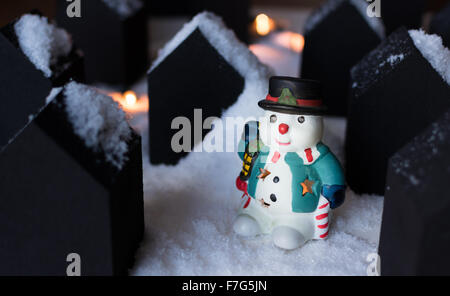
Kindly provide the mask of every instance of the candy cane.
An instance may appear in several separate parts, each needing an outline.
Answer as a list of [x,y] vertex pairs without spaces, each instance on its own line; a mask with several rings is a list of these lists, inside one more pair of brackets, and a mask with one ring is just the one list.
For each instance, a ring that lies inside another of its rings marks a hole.
[[328,236],[329,228],[329,215],[330,205],[327,199],[325,198],[321,195],[320,199],[319,200],[318,206],[314,214],[315,230],[315,234],[314,238],[317,239],[324,239]]

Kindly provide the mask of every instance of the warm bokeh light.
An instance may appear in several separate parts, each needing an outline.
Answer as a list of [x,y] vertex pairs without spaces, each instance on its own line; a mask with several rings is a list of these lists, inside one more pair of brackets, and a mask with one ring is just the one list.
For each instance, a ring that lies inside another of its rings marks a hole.
[[110,92],[106,93],[115,101],[118,102],[127,113],[139,113],[148,111],[148,95],[143,95],[138,98],[134,91],[128,91],[123,94],[119,92]]
[[303,50],[305,43],[304,37],[300,34],[294,33],[292,33],[290,41],[290,47],[293,51],[300,52]]
[[124,93],[125,101],[127,105],[131,106],[135,104],[136,104],[137,100],[136,94],[132,91],[128,91]]
[[267,60],[274,60],[281,59],[283,58],[282,53],[274,48],[267,45],[261,44],[253,44],[249,45],[249,50],[260,59],[261,62],[267,63]]
[[287,48],[296,52],[300,52],[303,50],[305,42],[304,37],[300,34],[288,31],[284,32],[282,32],[278,34],[274,37],[274,42],[278,45]]
[[275,25],[274,26],[274,21],[271,19],[265,14],[259,14],[255,19],[256,31],[259,35],[264,36],[268,34],[274,29]]

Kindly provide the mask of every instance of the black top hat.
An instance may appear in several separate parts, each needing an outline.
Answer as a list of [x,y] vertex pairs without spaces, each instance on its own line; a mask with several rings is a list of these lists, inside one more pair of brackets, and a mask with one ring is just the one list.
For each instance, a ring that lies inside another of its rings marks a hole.
[[313,115],[324,115],[326,112],[326,107],[322,105],[321,88],[319,81],[289,77],[277,76],[270,77],[269,88],[269,93],[265,99],[258,102],[259,106],[264,109],[282,113]]

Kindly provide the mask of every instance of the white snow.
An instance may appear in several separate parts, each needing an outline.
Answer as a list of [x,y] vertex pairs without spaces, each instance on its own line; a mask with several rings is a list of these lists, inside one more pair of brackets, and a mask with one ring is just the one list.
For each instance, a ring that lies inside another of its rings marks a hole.
[[388,57],[387,62],[388,62],[393,66],[397,63],[402,61],[404,58],[404,54],[399,54],[395,55],[392,55]]
[[53,101],[54,98],[59,94],[62,89],[62,87],[55,87],[54,89],[53,87],[49,95],[47,96],[45,101],[46,105]]
[[[391,54],[387,59],[379,64],[379,68],[385,67],[386,63],[389,63],[391,67],[393,67],[397,64],[401,62],[405,57],[405,55],[403,54]],[[356,88],[356,85],[355,86]]]
[[351,71],[353,94],[355,97],[359,97],[369,88],[391,72],[403,61],[404,61],[415,51],[415,47],[411,47],[411,40],[405,30],[397,30],[391,34],[385,39],[374,49],[361,59],[357,64],[352,67]]
[[450,112],[446,112],[442,117],[435,121],[422,133],[413,138],[412,140],[395,154],[392,157],[390,162],[394,170],[395,174],[399,175],[406,179],[408,179],[411,185],[418,186],[423,182],[427,183],[427,178],[430,178],[429,173],[427,169],[421,169],[417,170],[421,162],[434,162],[444,148],[449,141],[450,129],[448,122],[450,122]]
[[450,50],[443,45],[442,39],[439,35],[425,33],[422,29],[419,30],[408,30],[409,34],[413,41],[415,45],[421,53],[429,62],[432,66],[442,77],[450,85]]
[[107,161],[120,169],[127,159],[126,154],[128,150],[127,142],[131,136],[131,129],[127,122],[125,113],[119,106],[117,102],[113,101],[110,97],[100,93],[94,89],[85,85],[74,82],[69,82],[64,89],[66,112],[76,134],[85,141],[86,146],[94,150],[103,152]]
[[345,0],[328,0],[310,15],[305,24],[305,33],[312,31],[316,26],[320,23],[332,12],[342,4]]
[[120,17],[125,18],[132,16],[136,12],[143,7],[143,2],[140,0],[102,0],[107,6],[117,13]]
[[385,37],[385,29],[383,24],[380,18],[374,17],[368,17],[367,11],[368,3],[364,0],[329,0],[326,2],[309,17],[305,25],[305,33],[312,31],[316,26],[320,23],[331,13],[335,10],[343,3],[347,1],[351,4],[356,8],[363,18],[376,34],[382,39]]
[[54,25],[48,22],[48,18],[30,14],[25,14],[15,23],[15,33],[16,33],[19,45],[22,51],[35,66],[35,67],[43,72],[46,77],[50,77],[52,74],[51,66],[54,65],[59,57],[69,54],[72,48],[72,43],[70,35],[65,30],[58,28]]

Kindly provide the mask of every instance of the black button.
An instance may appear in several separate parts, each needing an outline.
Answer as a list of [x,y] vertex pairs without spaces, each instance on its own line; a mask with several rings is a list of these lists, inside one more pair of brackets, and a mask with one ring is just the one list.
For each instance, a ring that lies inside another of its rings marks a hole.
[[279,182],[279,178],[280,177],[276,176],[273,178],[273,182],[276,183],[278,183]]
[[271,194],[270,197],[270,198],[272,202],[276,202],[277,199],[275,194]]

